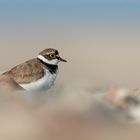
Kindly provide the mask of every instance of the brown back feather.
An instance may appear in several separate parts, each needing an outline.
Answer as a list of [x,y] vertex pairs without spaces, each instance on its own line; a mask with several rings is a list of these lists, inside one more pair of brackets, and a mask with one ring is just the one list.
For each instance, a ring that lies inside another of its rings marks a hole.
[[26,61],[26,62],[16,66],[10,70],[2,74],[8,76],[12,78],[19,84],[24,84],[29,83],[33,81],[35,81],[42,77],[44,74],[44,70],[42,66],[41,66],[42,64],[36,59],[31,59],[33,60]]

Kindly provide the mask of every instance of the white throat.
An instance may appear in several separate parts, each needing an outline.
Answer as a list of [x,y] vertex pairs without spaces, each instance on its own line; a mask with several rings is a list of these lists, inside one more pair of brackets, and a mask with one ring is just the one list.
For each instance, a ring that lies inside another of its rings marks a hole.
[[48,64],[55,65],[56,65],[60,62],[59,61],[58,59],[49,60],[44,57],[45,56],[39,55],[38,54],[37,58]]

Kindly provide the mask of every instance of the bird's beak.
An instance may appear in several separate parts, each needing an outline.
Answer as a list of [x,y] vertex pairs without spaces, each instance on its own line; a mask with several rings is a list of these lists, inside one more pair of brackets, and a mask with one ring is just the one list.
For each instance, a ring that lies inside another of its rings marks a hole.
[[67,62],[68,61],[60,57],[58,59],[63,62]]

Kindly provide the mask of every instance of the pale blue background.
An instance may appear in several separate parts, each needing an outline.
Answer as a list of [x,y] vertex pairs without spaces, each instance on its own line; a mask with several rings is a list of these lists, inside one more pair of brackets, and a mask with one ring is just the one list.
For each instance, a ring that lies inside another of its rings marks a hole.
[[[30,42],[36,41],[45,42],[43,43],[49,42],[52,38],[52,42],[57,42],[57,43],[65,41],[64,37],[67,38],[67,41],[72,40],[71,42],[75,40],[83,41],[83,39],[87,39],[87,43],[93,40],[98,40],[102,42],[108,40],[110,43],[111,37],[115,39],[114,43],[123,41],[128,43],[132,40],[131,44],[135,43],[138,47],[140,31],[140,0],[0,0],[0,41],[6,46],[15,42],[20,41],[22,44],[26,42]],[[108,44],[105,42],[104,45]],[[9,44],[7,45],[7,41]]]
[[82,24],[82,22],[80,21],[86,22],[84,21],[91,23],[104,21],[106,24],[106,22],[114,24],[116,22],[120,23],[124,22],[138,24],[140,23],[140,2],[137,0],[0,0],[0,19],[1,23],[6,24],[11,24],[13,23],[17,25],[24,24],[28,24],[32,22],[46,22],[50,23],[57,22],[63,24],[63,22],[77,22]]

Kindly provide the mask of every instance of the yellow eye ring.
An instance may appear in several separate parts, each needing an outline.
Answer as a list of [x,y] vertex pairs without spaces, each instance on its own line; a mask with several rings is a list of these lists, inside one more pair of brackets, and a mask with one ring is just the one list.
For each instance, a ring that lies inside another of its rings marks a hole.
[[49,54],[50,58],[55,58],[56,57],[55,54],[50,54],[50,56]]

